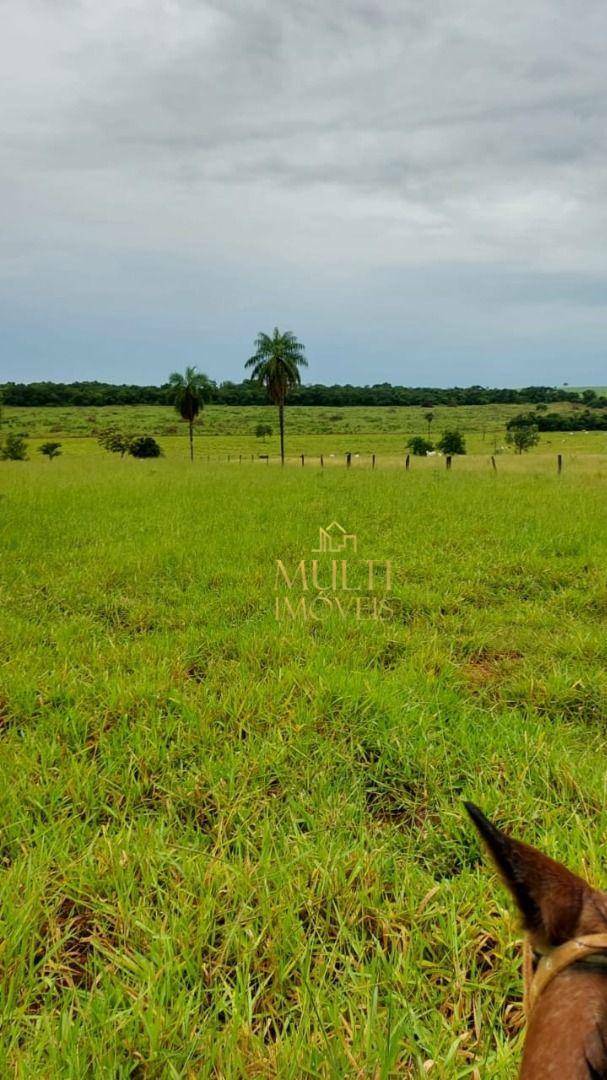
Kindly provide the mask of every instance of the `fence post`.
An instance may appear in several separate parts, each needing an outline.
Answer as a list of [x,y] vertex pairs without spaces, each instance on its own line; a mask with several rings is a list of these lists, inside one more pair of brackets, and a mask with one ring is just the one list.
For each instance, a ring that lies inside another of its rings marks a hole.
[[239,455],[239,463],[242,463],[242,455]]
[[351,465],[351,452],[347,452],[346,455],[346,464],[349,469]]
[[408,471],[410,468],[410,455],[411,454],[407,453],[405,461],[405,469]]
[[320,464],[321,468],[324,468],[324,457],[322,453],[320,456]]
[[299,456],[301,456],[301,463],[302,467],[304,466],[305,462],[305,458],[303,453]]
[[562,458],[562,454],[559,453],[557,456],[557,471],[559,476],[562,472],[563,462]]
[[494,472],[497,472],[497,467],[496,463],[495,458],[494,456],[491,456],[491,461],[492,467]]
[[450,470],[452,465],[452,456],[447,454],[446,459],[446,466],[447,470]]
[[373,453],[372,456],[372,469],[375,469],[376,457],[375,453]]

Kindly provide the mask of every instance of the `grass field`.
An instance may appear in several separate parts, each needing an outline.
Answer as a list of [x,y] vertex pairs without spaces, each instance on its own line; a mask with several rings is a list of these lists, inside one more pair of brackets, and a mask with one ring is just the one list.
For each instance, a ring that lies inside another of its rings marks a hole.
[[[516,923],[463,815],[460,801],[465,797],[599,881],[607,822],[605,791],[607,469],[592,458],[577,474],[549,475],[535,458],[509,459],[511,473],[425,468],[414,471],[236,469],[83,455],[0,465],[2,570],[0,733],[2,901],[2,1075],[20,1077],[422,1077],[512,1077],[521,1022]],[[275,562],[310,558],[320,527],[335,517],[358,535],[361,558],[393,559],[395,614],[386,621],[341,619],[275,622]]]
[[[600,883],[606,836],[604,730],[607,701],[607,465],[592,457],[559,478],[535,457],[508,460],[510,469],[496,475],[461,459],[450,474],[426,461],[414,470],[191,467],[174,456],[150,462],[82,452],[55,462],[0,463],[1,583],[0,742],[2,1077],[442,1077],[512,1078],[520,1050],[521,1010],[517,923],[462,811],[463,797]],[[308,620],[275,619],[276,564],[312,558],[320,527],[335,518],[358,536],[358,558],[393,559],[393,614],[383,621],[330,615]]]
[[[341,408],[289,407],[287,411],[287,457],[295,463],[302,454],[317,461],[321,454],[343,463],[347,451],[360,457],[359,465],[369,465],[375,452],[377,465],[402,463],[408,439],[415,434],[429,435],[425,409],[410,407]],[[133,434],[151,434],[157,437],[165,454],[171,458],[187,458],[187,427],[171,408],[159,406],[122,406],[90,409],[82,407],[4,408],[4,432],[22,432],[27,435],[32,452],[45,440],[61,441],[63,455],[78,456],[105,455],[96,442],[96,432],[112,426]],[[271,407],[242,407],[208,406],[196,427],[198,451],[202,461],[235,461],[241,456],[259,458],[259,454],[269,454],[271,460],[278,461],[279,449],[276,410]],[[429,437],[436,442],[445,429],[459,429],[465,434],[468,454],[488,457],[492,454],[514,454],[505,441],[507,421],[524,410],[519,406],[494,406],[434,407]],[[533,454],[607,454],[607,432],[553,432],[543,433]],[[254,435],[259,422],[269,424],[274,432],[270,438],[260,439]],[[554,411],[567,412],[576,407],[565,404],[551,407]]]

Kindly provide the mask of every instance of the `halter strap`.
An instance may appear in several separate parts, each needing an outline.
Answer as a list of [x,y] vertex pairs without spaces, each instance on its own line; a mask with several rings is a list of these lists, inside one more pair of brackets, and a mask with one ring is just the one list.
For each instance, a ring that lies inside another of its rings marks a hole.
[[525,938],[523,967],[524,981],[524,1010],[528,1019],[538,999],[549,984],[560,972],[573,965],[589,963],[607,965],[607,932],[575,938],[541,955],[535,973],[533,969],[533,951],[529,938]]

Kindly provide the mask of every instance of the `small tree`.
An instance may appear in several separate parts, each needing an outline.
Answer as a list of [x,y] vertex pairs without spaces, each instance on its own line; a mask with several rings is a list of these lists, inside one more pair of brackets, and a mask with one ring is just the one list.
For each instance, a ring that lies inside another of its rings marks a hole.
[[27,460],[27,445],[24,437],[19,434],[8,434],[1,450],[0,456],[3,460],[22,461]]
[[268,424],[264,423],[260,423],[256,425],[255,434],[258,439],[264,439],[264,440],[272,435],[272,427]]
[[131,439],[129,447],[129,452],[133,457],[140,458],[156,458],[162,455],[162,451],[159,445],[153,437],[149,436],[141,436]]
[[46,442],[39,447],[39,451],[51,461],[56,457],[61,455],[61,444],[56,442]]
[[433,411],[429,411],[424,413],[424,418],[427,424],[428,428],[428,438],[430,438],[431,426],[434,419],[434,415]]
[[525,423],[524,425],[514,426],[509,429],[506,434],[506,442],[515,447],[517,453],[521,454],[528,451],[539,442],[539,432],[537,427]]
[[446,455],[462,455],[466,454],[465,440],[461,432],[454,430],[449,430],[444,432],[437,445],[439,450]]
[[428,453],[434,449],[433,443],[421,436],[414,436],[408,441],[407,446],[414,456],[427,456]]
[[131,439],[128,435],[114,428],[110,428],[100,432],[97,440],[99,444],[106,450],[113,453],[119,453],[122,459],[129,450]]
[[194,462],[194,424],[200,412],[204,406],[205,399],[209,397],[214,385],[207,375],[199,371],[193,366],[187,366],[184,375],[176,372],[170,375],[169,384],[175,408],[184,421],[188,422],[189,427],[190,461]]

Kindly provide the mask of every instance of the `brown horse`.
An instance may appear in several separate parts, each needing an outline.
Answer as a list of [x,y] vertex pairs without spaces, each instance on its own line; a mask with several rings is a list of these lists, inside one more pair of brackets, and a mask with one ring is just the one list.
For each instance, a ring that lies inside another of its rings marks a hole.
[[607,1080],[607,893],[596,890],[563,866],[525,843],[513,839],[496,827],[472,804],[466,802],[466,808],[521,912],[527,936],[524,969],[527,1028],[520,1078],[526,1080]]

